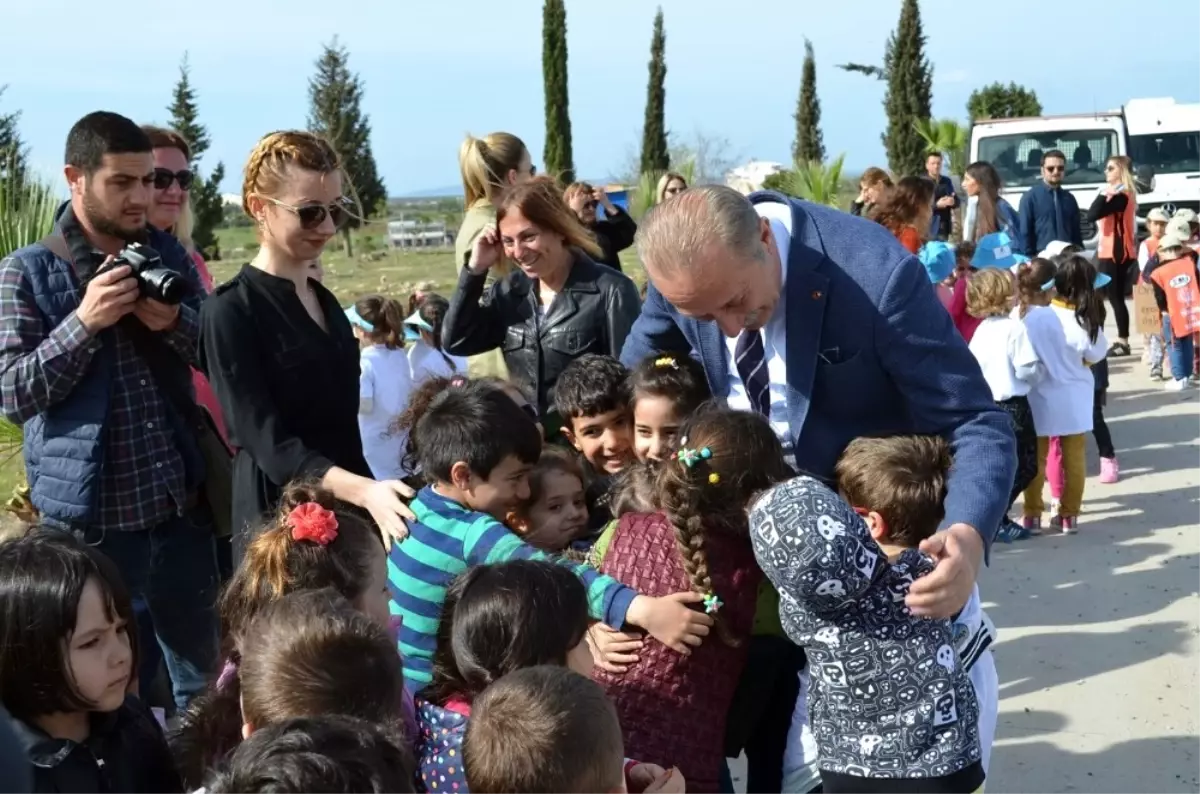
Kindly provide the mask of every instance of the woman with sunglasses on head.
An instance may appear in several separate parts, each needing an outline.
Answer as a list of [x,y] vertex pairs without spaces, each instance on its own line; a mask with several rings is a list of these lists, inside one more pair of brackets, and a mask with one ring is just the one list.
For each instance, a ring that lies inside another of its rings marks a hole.
[[234,462],[233,517],[235,554],[240,558],[253,526],[277,506],[283,488],[294,479],[314,479],[341,500],[365,509],[388,538],[402,539],[410,512],[401,499],[413,491],[395,480],[376,482],[364,457],[359,427],[359,346],[348,319],[332,293],[313,277],[311,265],[347,217],[350,204],[343,192],[343,176],[336,154],[326,140],[305,131],[272,132],[258,142],[245,168],[242,207],[256,225],[261,246],[255,258],[205,302],[201,315],[201,358],[228,418],[231,440],[240,449]]
[[1088,221],[1098,225],[1100,236],[1096,263],[1099,271],[1112,278],[1106,294],[1112,306],[1117,327],[1117,339],[1107,351],[1110,357],[1128,356],[1131,352],[1129,341],[1129,315],[1126,300],[1132,293],[1137,274],[1138,241],[1136,231],[1137,191],[1132,171],[1132,160],[1126,155],[1115,155],[1108,158],[1105,168],[1106,186],[1099,191],[1087,213]]
[[[511,379],[532,395],[549,437],[557,437],[562,419],[552,412],[554,387],[559,375],[572,361],[588,353],[619,357],[625,340],[640,311],[638,288],[628,277],[595,261],[601,249],[563,199],[559,186],[549,177],[539,177],[506,191],[498,200],[496,225],[481,233],[462,269],[443,324],[443,343],[448,354],[470,356],[501,349]],[[518,270],[494,281],[483,301],[488,272],[504,258],[514,262]]]

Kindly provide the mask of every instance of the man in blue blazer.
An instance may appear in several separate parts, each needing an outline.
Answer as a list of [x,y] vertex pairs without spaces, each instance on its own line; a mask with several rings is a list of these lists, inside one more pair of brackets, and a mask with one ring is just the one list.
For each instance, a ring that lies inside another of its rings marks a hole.
[[905,433],[940,434],[951,443],[956,460],[948,484],[944,530],[921,546],[938,560],[936,571],[912,585],[908,602],[914,613],[949,618],[966,605],[987,547],[1007,509],[1015,471],[1015,441],[1006,414],[995,406],[978,365],[938,300],[922,265],[882,226],[835,210],[764,191],[745,197],[725,186],[691,188],[654,209],[641,224],[637,247],[652,282],[643,309],[624,346],[621,360],[630,367],[649,355],[669,351],[690,351],[704,366],[713,393],[733,405],[768,415],[798,469],[829,479],[844,447],[857,436]]

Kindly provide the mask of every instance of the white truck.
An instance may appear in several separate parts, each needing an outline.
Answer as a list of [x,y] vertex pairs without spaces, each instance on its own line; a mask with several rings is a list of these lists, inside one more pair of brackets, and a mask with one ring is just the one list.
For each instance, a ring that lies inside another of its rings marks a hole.
[[1041,180],[1041,158],[1045,152],[1056,148],[1064,153],[1068,162],[1062,185],[1075,196],[1081,211],[1085,247],[1094,250],[1099,237],[1095,226],[1086,220],[1086,212],[1104,182],[1105,160],[1114,154],[1126,154],[1133,158],[1138,184],[1138,225],[1143,228],[1145,215],[1152,207],[1163,207],[1169,214],[1184,206],[1200,212],[1200,103],[1178,104],[1171,98],[1132,99],[1123,109],[1083,114],[978,121],[971,130],[970,161],[987,161],[996,168],[1002,183],[1002,195],[1016,208],[1024,192]]

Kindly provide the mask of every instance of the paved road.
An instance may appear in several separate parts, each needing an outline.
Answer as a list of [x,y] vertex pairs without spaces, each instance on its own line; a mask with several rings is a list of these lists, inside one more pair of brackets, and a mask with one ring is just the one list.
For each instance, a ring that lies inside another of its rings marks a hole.
[[[1168,393],[1149,379],[1136,356],[1110,361],[1111,387],[1106,413],[1123,473],[1118,485],[1100,485],[1095,444],[1089,439],[1089,475],[1078,535],[1037,538],[1007,546],[997,545],[980,583],[984,604],[1000,632],[995,652],[1001,685],[1000,713],[987,792],[1200,792],[1200,497],[1200,391]],[[737,789],[744,790],[744,759],[731,763]]]

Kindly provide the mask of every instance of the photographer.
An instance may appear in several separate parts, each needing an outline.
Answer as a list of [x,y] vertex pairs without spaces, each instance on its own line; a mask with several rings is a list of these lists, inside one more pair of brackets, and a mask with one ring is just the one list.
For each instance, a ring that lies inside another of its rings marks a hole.
[[[155,173],[150,139],[133,121],[113,113],[95,112],[78,121],[68,134],[65,159],[70,198],[57,212],[54,232],[41,242],[12,253],[0,263],[0,404],[7,419],[24,425],[24,452],[31,498],[44,524],[73,532],[108,555],[117,565],[134,599],[145,602],[166,658],[178,707],[202,690],[215,664],[217,623],[214,606],[217,584],[212,514],[203,496],[204,470],[189,365],[195,361],[200,291],[196,266],[176,239],[147,225]],[[150,671],[139,670],[139,678],[147,681]]]

